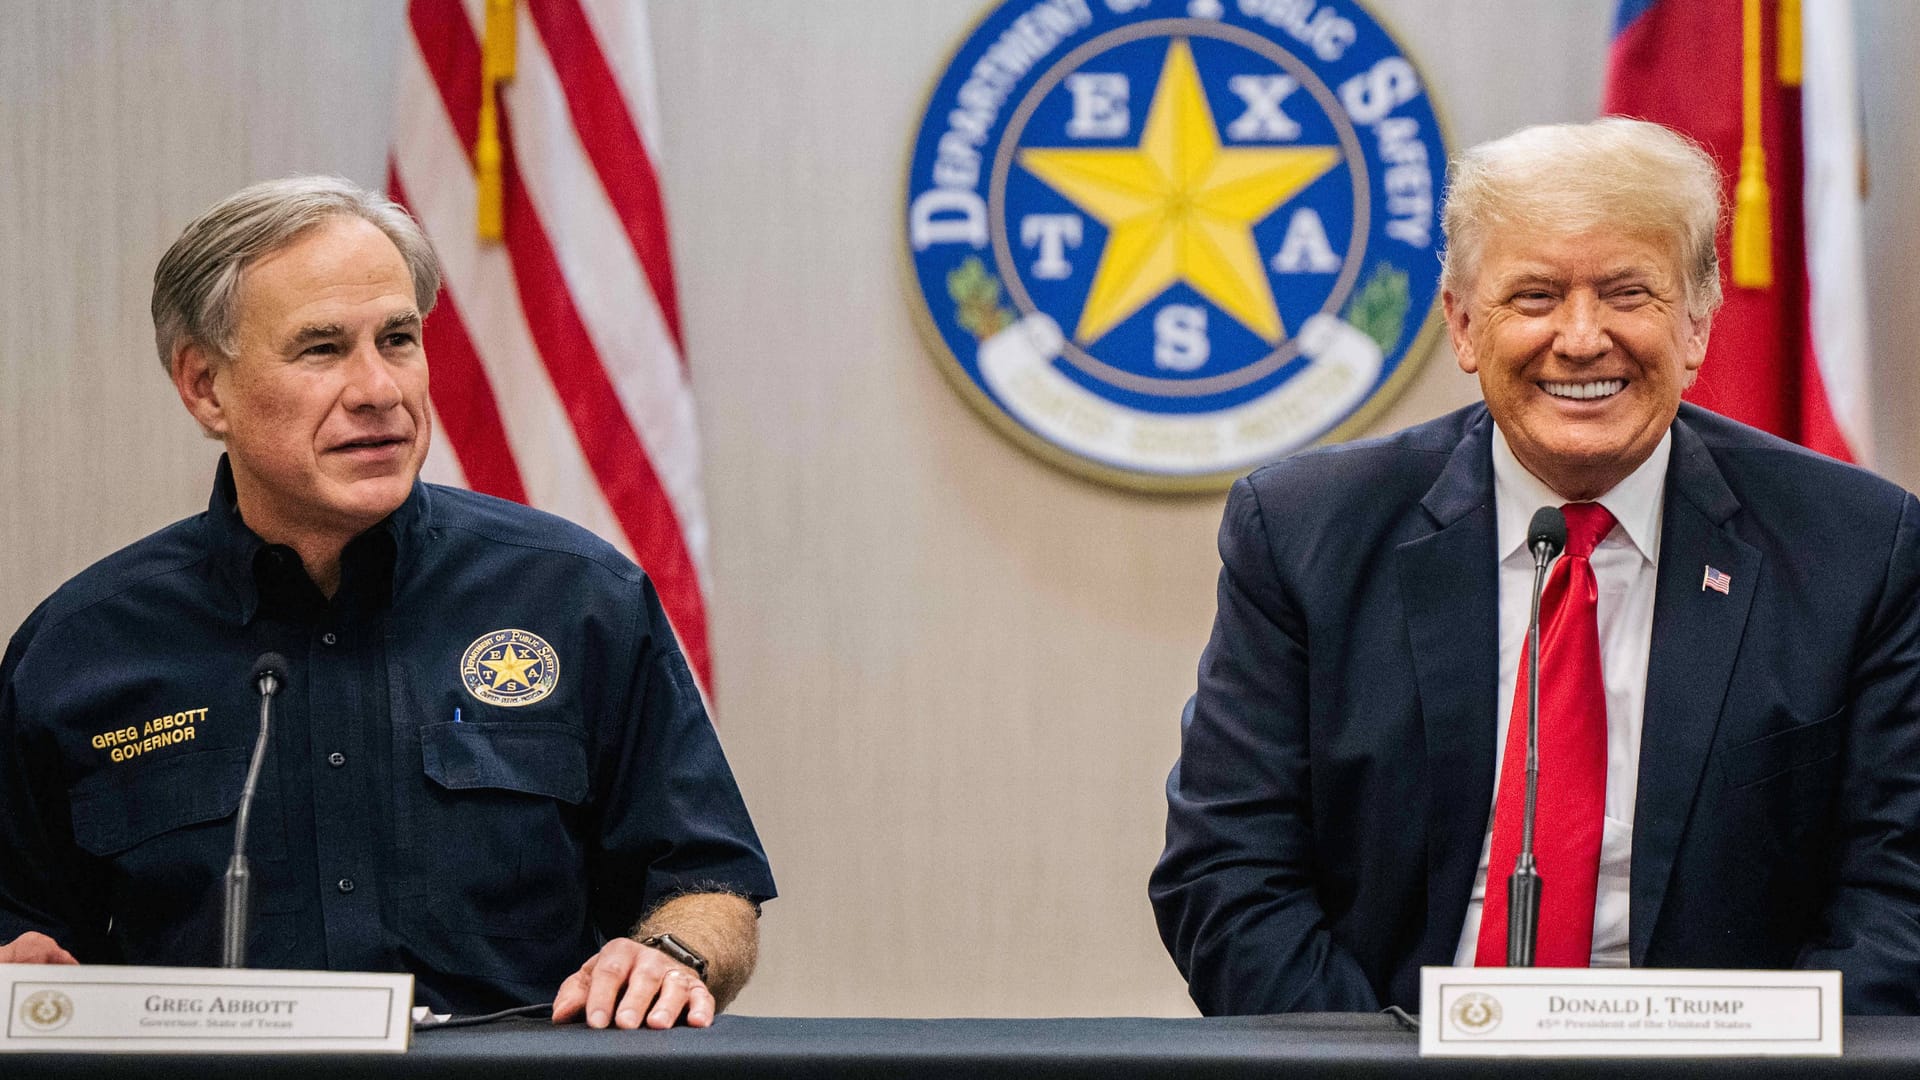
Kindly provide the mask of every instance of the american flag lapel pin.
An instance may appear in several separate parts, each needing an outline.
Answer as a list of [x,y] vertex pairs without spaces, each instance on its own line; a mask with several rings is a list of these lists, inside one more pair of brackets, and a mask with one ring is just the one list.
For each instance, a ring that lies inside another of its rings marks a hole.
[[1730,595],[1731,578],[1728,574],[1710,565],[1706,565],[1702,585],[1702,591],[1713,590],[1725,595]]

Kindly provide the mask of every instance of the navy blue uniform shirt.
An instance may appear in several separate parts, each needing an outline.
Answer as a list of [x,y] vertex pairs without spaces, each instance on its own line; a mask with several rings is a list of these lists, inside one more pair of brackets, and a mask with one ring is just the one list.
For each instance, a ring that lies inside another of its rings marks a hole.
[[251,967],[414,971],[419,1002],[467,1013],[544,1000],[606,939],[628,933],[646,910],[679,892],[724,890],[759,902],[775,894],[765,856],[653,586],[629,560],[585,530],[542,512],[468,492],[418,483],[399,511],[346,547],[337,595],[323,598],[290,548],[266,544],[242,523],[224,458],[208,511],[143,539],[79,574],[28,616],[0,664],[0,943],[38,929],[86,962],[192,965],[219,963],[223,875],[259,709],[248,670],[263,651],[290,659],[248,836],[254,879]]

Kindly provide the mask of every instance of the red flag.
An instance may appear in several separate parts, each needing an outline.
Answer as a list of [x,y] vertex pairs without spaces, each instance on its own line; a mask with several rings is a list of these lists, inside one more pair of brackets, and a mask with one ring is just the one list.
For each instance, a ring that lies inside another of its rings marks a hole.
[[1793,0],[1621,0],[1616,19],[1603,111],[1651,120],[1684,132],[1704,145],[1721,166],[1734,226],[1719,240],[1726,304],[1715,319],[1706,362],[1688,398],[1701,405],[1845,460],[1865,460],[1869,437],[1865,330],[1855,168],[1840,183],[1834,162],[1859,153],[1847,0],[1823,0],[1805,7]]
[[410,0],[389,176],[390,193],[418,216],[445,263],[444,291],[425,331],[433,363],[432,402],[441,428],[425,475],[544,508],[584,525],[633,556],[654,581],[693,671],[711,685],[705,598],[706,530],[691,387],[684,364],[667,227],[656,170],[658,134],[645,6],[623,0]]

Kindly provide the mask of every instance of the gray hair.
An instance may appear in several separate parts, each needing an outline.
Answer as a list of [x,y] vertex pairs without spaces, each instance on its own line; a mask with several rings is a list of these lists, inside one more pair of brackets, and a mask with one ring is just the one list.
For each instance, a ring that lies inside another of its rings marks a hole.
[[1487,234],[1498,227],[1574,234],[1600,228],[1659,237],[1669,241],[1684,282],[1689,313],[1696,318],[1708,318],[1723,302],[1716,242],[1723,207],[1722,176],[1710,155],[1694,141],[1661,125],[1618,116],[1586,123],[1534,126],[1467,150],[1453,161],[1441,225],[1446,238],[1442,283],[1448,292],[1463,293],[1476,275]]
[[175,349],[186,342],[200,345],[225,358],[234,355],[237,318],[236,301],[241,275],[252,263],[291,244],[309,230],[337,216],[358,217],[374,225],[394,243],[409,270],[418,309],[423,318],[434,306],[441,278],[440,261],[420,226],[406,210],[382,195],[338,177],[310,176],[272,180],[252,185],[219,202],[187,226],[159,262],[155,272],[151,308],[160,362],[170,374]]

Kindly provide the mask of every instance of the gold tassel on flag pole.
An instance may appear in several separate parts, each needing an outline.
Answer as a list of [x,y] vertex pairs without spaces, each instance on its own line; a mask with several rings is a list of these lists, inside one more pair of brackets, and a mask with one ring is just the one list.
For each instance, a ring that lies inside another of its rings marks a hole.
[[1782,86],[1797,87],[1802,84],[1802,29],[1801,0],[1780,0],[1777,17],[1777,75]]
[[514,0],[487,0],[482,53],[482,89],[478,132],[475,154],[477,201],[477,235],[483,241],[499,241],[503,235],[503,152],[499,136],[497,84],[515,75],[516,52]]
[[1743,135],[1739,176],[1736,185],[1731,241],[1732,281],[1738,287],[1769,288],[1773,281],[1770,193],[1766,179],[1766,163],[1762,135],[1762,47],[1761,0],[1743,0]]

